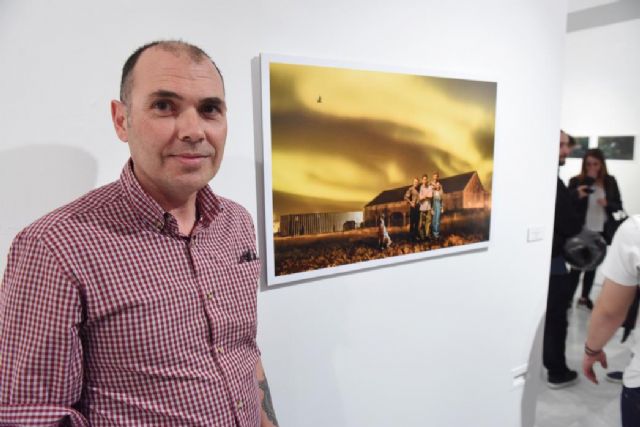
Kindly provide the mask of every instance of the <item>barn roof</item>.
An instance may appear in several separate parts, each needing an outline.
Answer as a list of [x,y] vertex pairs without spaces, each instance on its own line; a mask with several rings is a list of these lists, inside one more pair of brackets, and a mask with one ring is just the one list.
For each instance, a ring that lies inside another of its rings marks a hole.
[[443,187],[445,193],[455,192],[464,190],[464,189],[469,182],[471,178],[476,172],[474,171],[462,174],[461,174],[446,178],[441,179],[441,183]]
[[[440,179],[444,192],[447,193],[462,191],[476,172],[474,171]],[[409,186],[400,187],[383,191],[376,196],[375,198],[364,206],[369,206],[398,202],[404,200],[405,193]]]
[[390,203],[394,202],[403,201],[405,193],[409,186],[402,186],[404,187],[395,188],[390,190],[386,190],[380,193],[371,201],[364,206],[370,206],[374,205]]

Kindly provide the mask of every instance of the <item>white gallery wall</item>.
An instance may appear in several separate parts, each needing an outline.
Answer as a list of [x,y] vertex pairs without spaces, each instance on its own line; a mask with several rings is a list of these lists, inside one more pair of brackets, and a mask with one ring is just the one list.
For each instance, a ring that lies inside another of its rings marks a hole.
[[[109,118],[109,100],[117,96],[122,62],[139,45],[158,38],[182,38],[206,49],[222,68],[226,83],[230,130],[222,169],[212,183],[214,190],[245,205],[257,221],[260,211],[256,187],[260,165],[255,148],[259,132],[254,121],[254,86],[258,76],[251,60],[266,52],[436,72],[440,70],[492,78],[498,81],[496,141],[491,240],[488,250],[403,264],[266,290],[259,293],[259,339],[280,425],[290,427],[520,426],[522,387],[513,374],[528,361],[534,335],[545,306],[554,203],[566,11],[565,2],[555,0],[347,1],[300,2],[291,0],[162,2],[113,0],[109,2],[0,0],[0,131],[0,254],[3,260],[15,232],[50,209],[91,189],[117,179],[127,157],[127,147],[116,138]],[[527,243],[527,229],[533,226],[543,229],[543,240]]]
[[[628,213],[640,213],[640,193],[637,189],[640,177],[640,95],[640,18],[629,21],[568,33],[566,39],[562,110],[562,127],[574,135],[589,136],[591,148],[597,147],[597,136],[612,136],[631,135],[636,137],[635,156],[634,160],[607,160],[608,171],[617,178],[622,195],[623,204]],[[581,170],[581,160],[569,159],[561,175],[566,181]]]

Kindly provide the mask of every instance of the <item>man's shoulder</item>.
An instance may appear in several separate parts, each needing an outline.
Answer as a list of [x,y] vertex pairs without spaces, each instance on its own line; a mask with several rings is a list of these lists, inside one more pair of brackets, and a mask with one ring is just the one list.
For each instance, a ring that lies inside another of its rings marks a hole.
[[27,238],[40,239],[55,234],[53,232],[70,228],[70,225],[80,218],[85,218],[89,215],[94,214],[110,204],[121,195],[121,188],[118,182],[116,181],[93,190],[66,204],[44,215],[23,229],[19,234],[20,237]]
[[557,177],[557,186],[562,188],[566,188],[567,186],[563,180],[559,177]]
[[640,277],[640,215],[633,215],[621,224],[614,236],[613,241],[602,266],[602,273],[608,278],[621,285],[628,286],[636,286]]
[[640,249],[640,215],[632,215],[620,225],[614,236],[614,238],[611,247],[612,250],[616,250],[624,252],[628,252],[631,248],[635,248],[634,250]]
[[567,200],[571,199],[571,191],[567,186],[562,179],[558,177],[557,183],[556,202],[556,203],[561,200]]
[[215,196],[219,204],[224,217],[230,218],[234,220],[241,219],[250,221],[252,223],[252,218],[250,214],[246,208],[242,205],[234,200],[216,194]]
[[640,244],[640,227],[640,215],[636,214],[637,215],[632,215],[625,221],[620,225],[618,232],[622,234],[625,234],[637,240],[638,247]]
[[213,221],[217,224],[216,228],[220,230],[220,226],[228,232],[242,234],[248,234],[255,237],[255,229],[252,217],[248,210],[241,204],[231,199],[217,195],[215,195],[221,209]]

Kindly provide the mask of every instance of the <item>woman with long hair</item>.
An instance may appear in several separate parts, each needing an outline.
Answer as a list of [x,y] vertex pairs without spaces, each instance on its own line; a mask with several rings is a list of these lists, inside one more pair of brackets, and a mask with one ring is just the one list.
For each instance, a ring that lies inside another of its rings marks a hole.
[[[583,227],[590,230],[603,233],[605,228],[605,223],[613,218],[612,214],[622,209],[622,204],[619,190],[616,179],[608,173],[604,155],[600,149],[588,149],[583,158],[581,173],[570,180],[568,187],[572,190],[584,185],[588,186],[589,196],[578,200],[577,207],[583,222]],[[589,296],[595,276],[595,270],[584,272],[581,296],[577,303],[578,306],[583,306],[589,309],[593,309],[593,304]],[[570,274],[570,278],[573,294],[577,288],[582,271],[572,268]]]

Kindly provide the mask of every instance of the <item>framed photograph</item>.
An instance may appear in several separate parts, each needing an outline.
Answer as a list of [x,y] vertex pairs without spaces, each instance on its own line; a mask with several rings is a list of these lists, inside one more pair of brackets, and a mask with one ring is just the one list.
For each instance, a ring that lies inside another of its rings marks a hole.
[[607,160],[634,160],[634,154],[635,136],[602,136],[598,138],[598,148],[602,150]]
[[267,286],[275,285],[431,257],[487,248],[490,236],[497,85],[495,81],[437,72],[411,71],[388,67],[376,67],[263,54],[261,58],[262,120],[263,132]]
[[582,159],[586,153],[589,148],[589,136],[578,136],[574,137],[576,141],[576,145],[569,155],[568,157],[573,158],[577,158]]

